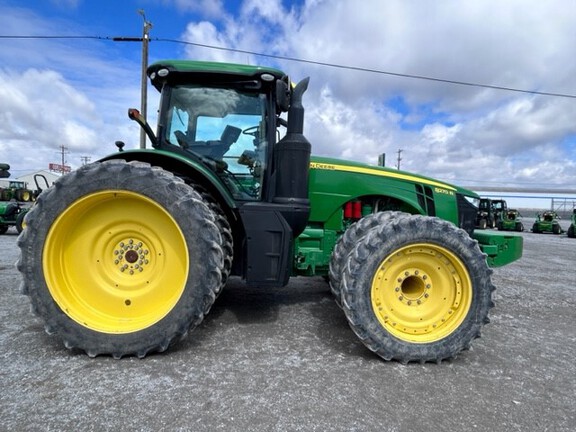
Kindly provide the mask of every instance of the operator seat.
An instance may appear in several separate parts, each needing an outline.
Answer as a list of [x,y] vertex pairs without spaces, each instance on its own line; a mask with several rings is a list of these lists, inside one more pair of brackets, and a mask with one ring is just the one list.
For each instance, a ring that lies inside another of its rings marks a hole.
[[[227,125],[221,135],[220,140],[199,141],[195,141],[184,146],[185,149],[211,158],[221,160],[226,152],[228,151],[232,144],[237,141],[242,131],[241,129],[230,125]],[[181,137],[185,135],[183,134],[178,136],[179,144],[182,140]]]

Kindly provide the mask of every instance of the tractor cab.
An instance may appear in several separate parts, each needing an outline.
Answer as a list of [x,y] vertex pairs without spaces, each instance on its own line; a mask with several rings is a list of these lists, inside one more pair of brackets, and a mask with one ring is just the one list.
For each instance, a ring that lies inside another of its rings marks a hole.
[[[308,85],[307,79],[293,88],[287,75],[277,69],[231,64],[224,70],[207,62],[168,62],[153,64],[148,70],[152,84],[162,93],[155,148],[177,153],[186,152],[186,157],[192,157],[209,167],[218,177],[235,201],[251,201],[280,202],[282,197],[295,199],[303,203],[307,198],[307,172],[309,161],[310,145],[302,135],[303,123],[303,112],[301,98]],[[281,114],[288,112],[288,120],[282,119]],[[290,166],[285,166],[284,160],[291,160]],[[286,150],[292,155],[284,159]]]
[[159,146],[170,149],[175,146],[188,152],[200,159],[212,162],[216,170],[236,200],[260,200],[264,180],[263,176],[269,164],[268,157],[268,133],[266,96],[261,93],[248,92],[233,88],[223,89],[206,86],[188,85],[178,85],[167,91],[167,102],[163,109],[164,123],[162,127]]

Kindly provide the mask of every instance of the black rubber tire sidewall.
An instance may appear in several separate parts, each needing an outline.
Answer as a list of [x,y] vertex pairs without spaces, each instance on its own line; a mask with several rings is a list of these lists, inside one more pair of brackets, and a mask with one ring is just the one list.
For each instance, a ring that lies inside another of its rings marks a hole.
[[332,252],[329,267],[329,282],[331,291],[338,305],[341,306],[341,285],[344,268],[351,252],[360,239],[364,237],[372,228],[388,223],[392,220],[401,217],[410,215],[407,213],[396,211],[384,211],[368,215],[351,225],[347,229],[337,242]]
[[15,225],[18,233],[20,234],[22,232],[23,228],[23,224],[25,215],[26,215],[27,211],[21,211],[21,213],[17,216]]

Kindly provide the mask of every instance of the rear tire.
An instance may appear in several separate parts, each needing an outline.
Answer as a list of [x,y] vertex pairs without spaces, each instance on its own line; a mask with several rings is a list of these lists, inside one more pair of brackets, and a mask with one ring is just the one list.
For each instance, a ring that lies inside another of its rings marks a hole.
[[20,234],[23,230],[24,224],[24,218],[27,212],[28,211],[21,211],[19,215],[17,216],[15,225],[18,233]]
[[410,214],[397,211],[385,211],[368,215],[353,224],[345,231],[336,244],[332,253],[329,268],[329,282],[331,291],[338,305],[341,306],[341,283],[344,269],[350,253],[358,241],[362,238],[374,227],[389,223],[392,220],[402,216],[407,216]]
[[491,295],[494,288],[490,280],[491,271],[476,242],[464,231],[441,219],[416,215],[399,218],[388,224],[374,228],[360,241],[351,254],[345,270],[342,286],[342,298],[343,308],[352,329],[368,348],[386,360],[394,359],[404,363],[412,361],[424,362],[431,361],[437,362],[454,357],[461,351],[469,348],[472,341],[480,335],[481,327],[488,322],[489,309],[493,306]]
[[194,188],[199,191],[200,195],[208,205],[214,215],[216,225],[218,226],[221,237],[221,246],[223,253],[223,262],[221,286],[217,293],[217,296],[221,294],[222,290],[226,284],[230,275],[232,268],[234,252],[233,236],[231,226],[227,218],[225,213],[220,205],[208,191],[197,185],[193,185]]
[[42,193],[26,218],[27,226],[17,241],[21,251],[17,266],[23,277],[23,290],[30,298],[34,312],[45,320],[45,329],[50,334],[59,334],[68,349],[77,348],[83,350],[91,357],[101,354],[109,354],[116,358],[128,355],[143,357],[149,352],[165,350],[201,322],[213,303],[221,283],[222,259],[221,239],[211,211],[195,190],[170,173],[143,163],[114,160],[87,165],[59,179],[54,186]]

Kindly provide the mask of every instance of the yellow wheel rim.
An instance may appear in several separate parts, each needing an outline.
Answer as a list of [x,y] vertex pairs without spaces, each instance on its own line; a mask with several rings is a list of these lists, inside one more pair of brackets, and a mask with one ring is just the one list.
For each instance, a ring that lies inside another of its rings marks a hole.
[[471,279],[465,266],[455,254],[445,248],[434,244],[422,243],[404,247],[391,254],[382,261],[373,279],[371,290],[371,301],[374,312],[382,326],[390,333],[399,339],[414,343],[430,343],[444,338],[452,333],[462,324],[470,309],[473,291]]
[[168,212],[154,201],[140,194],[116,190],[111,190],[88,195],[71,204],[56,220],[49,231],[43,250],[43,268],[49,290],[54,300],[67,315],[82,326],[104,333],[129,333],[144,329],[159,321],[173,309],[183,293],[188,276],[189,268],[186,241],[177,223]]

